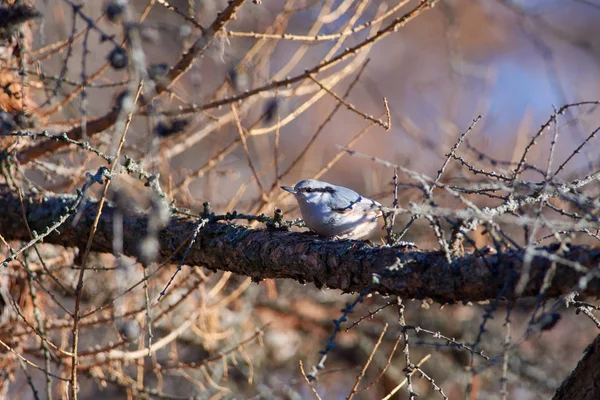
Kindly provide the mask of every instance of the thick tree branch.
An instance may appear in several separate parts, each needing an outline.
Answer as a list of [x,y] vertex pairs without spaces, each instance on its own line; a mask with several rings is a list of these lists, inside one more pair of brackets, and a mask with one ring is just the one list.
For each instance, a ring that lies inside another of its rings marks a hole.
[[[203,227],[185,262],[190,265],[201,265],[209,268],[229,271],[259,280],[269,278],[288,278],[347,291],[358,291],[370,287],[373,292],[398,295],[407,298],[431,298],[442,303],[450,302],[487,300],[510,295],[522,268],[523,251],[514,250],[483,255],[468,254],[456,259],[451,267],[447,264],[443,253],[398,247],[375,246],[359,241],[328,241],[311,234],[252,228],[210,221]],[[40,233],[60,219],[74,203],[76,197],[71,195],[41,196],[26,197],[24,206],[31,229]],[[84,247],[97,207],[96,203],[88,202],[79,214],[77,224],[72,226],[72,216],[59,228],[60,234],[52,233],[43,240],[47,242],[69,247]],[[23,221],[20,200],[17,194],[6,191],[0,191],[0,234],[6,239],[31,240],[30,235]],[[184,243],[188,241],[198,221],[188,219],[172,219],[168,226],[159,233],[162,257],[168,257]],[[557,296],[571,292],[585,273],[559,263],[554,278],[546,291],[546,296]],[[137,255],[140,241],[146,231],[146,215],[125,217],[123,252],[129,255]],[[96,252],[111,252],[114,208],[108,204],[104,209],[92,247]],[[571,246],[560,258],[587,268],[598,268],[600,249],[583,246]],[[545,273],[552,264],[547,258],[535,257],[531,266],[530,280],[522,296],[537,296],[540,290]],[[593,278],[579,292],[597,296],[600,292],[600,280]],[[555,248],[545,247],[545,253],[553,253]],[[174,256],[177,260],[184,253],[180,251]],[[379,283],[374,285],[374,276],[378,276]]]
[[572,399],[585,400],[594,400],[600,398],[600,368],[597,367],[600,365],[600,334],[595,339],[586,349],[584,355],[577,366],[561,385],[552,400],[568,400]]

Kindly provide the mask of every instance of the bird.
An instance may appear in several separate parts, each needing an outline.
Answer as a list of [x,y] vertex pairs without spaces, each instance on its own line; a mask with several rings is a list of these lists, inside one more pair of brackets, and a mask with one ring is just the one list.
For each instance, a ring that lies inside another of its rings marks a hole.
[[303,220],[308,228],[319,235],[329,238],[363,240],[376,238],[381,236],[383,225],[383,214],[381,204],[371,199],[362,196],[358,193],[348,188],[313,179],[299,181],[294,187],[281,186],[282,189],[294,195],[299,205]]

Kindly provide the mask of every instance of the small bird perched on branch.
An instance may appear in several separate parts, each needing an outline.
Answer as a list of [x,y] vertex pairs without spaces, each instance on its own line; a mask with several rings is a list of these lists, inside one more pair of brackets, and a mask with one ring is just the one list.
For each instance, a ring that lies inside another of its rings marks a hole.
[[320,235],[334,238],[362,240],[377,238],[382,236],[383,220],[382,207],[380,203],[362,196],[353,190],[321,181],[309,179],[298,182],[295,187],[281,186],[281,188],[293,194],[298,202],[302,216],[308,228]]

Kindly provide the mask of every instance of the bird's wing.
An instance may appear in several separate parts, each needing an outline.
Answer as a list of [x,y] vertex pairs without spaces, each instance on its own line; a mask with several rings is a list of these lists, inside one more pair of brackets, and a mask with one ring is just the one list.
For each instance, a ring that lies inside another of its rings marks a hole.
[[339,187],[335,187],[335,194],[330,195],[329,206],[333,211],[342,212],[352,210],[353,206],[362,200],[362,197],[357,193],[350,189]]
[[380,203],[370,199],[361,196],[353,190],[341,187],[336,187],[336,195],[330,200],[329,205],[332,211],[342,214],[355,213],[365,213],[375,211],[379,214],[381,213],[380,207],[381,207]]

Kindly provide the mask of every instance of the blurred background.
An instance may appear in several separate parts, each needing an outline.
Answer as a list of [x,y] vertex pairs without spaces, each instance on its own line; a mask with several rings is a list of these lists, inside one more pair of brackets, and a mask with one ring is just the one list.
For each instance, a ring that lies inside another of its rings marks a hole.
[[[341,146],[394,163],[434,178],[458,138],[481,115],[459,150],[461,158],[483,170],[507,174],[521,159],[531,139],[562,105],[598,100],[600,88],[600,3],[592,0],[536,1],[439,1],[429,10],[416,1],[247,1],[173,84],[168,72],[190,48],[210,36],[209,26],[229,4],[222,0],[42,1],[27,1],[40,14],[22,26],[20,38],[5,42],[2,72],[3,86],[23,93],[23,101],[15,107],[25,115],[31,131],[58,134],[86,125],[80,138],[106,154],[113,154],[120,138],[126,113],[99,129],[89,122],[125,108],[123,99],[135,93],[140,78],[145,80],[122,154],[132,158],[150,173],[159,173],[161,187],[175,206],[198,213],[207,201],[215,211],[272,215],[279,207],[287,220],[299,217],[295,201],[278,188],[311,177],[351,188],[392,206],[394,169],[344,153]],[[356,296],[289,281],[250,282],[248,278],[185,265],[165,299],[148,307],[145,297],[155,299],[177,267],[157,265],[145,270],[135,263],[123,273],[113,255],[93,255],[95,268],[86,275],[86,303],[89,310],[107,304],[86,320],[81,347],[143,351],[149,335],[145,308],[151,309],[155,342],[189,320],[191,326],[150,357],[104,363],[95,353],[83,362],[80,397],[235,398],[310,398],[314,396],[300,373],[299,360],[307,371],[317,364],[343,306]],[[553,304],[530,299],[512,305],[496,301],[485,304],[442,305],[425,301],[404,301],[406,323],[444,335],[411,332],[410,356],[435,383],[415,373],[412,385],[421,398],[548,399],[577,362],[599,328],[583,316],[561,308],[561,319],[551,331],[531,333],[531,322]],[[323,399],[346,398],[387,322],[389,326],[359,387],[376,382],[355,398],[385,398],[406,376],[401,337],[396,300],[372,295],[357,306],[347,325],[383,306],[387,307],[346,332],[342,329],[315,386]],[[20,175],[30,186],[59,193],[73,193],[106,161],[75,145],[29,158]],[[553,156],[555,170],[600,124],[596,104],[568,108],[527,153],[526,164],[546,170],[554,129],[560,132]],[[598,169],[598,142],[592,138],[567,164],[557,178],[568,181]],[[111,191],[145,209],[151,191],[139,177],[124,173],[114,178]],[[43,245],[46,256],[56,260],[55,278],[73,285],[76,274],[75,250]],[[402,237],[427,250],[439,246],[427,220],[417,220]],[[399,205],[423,201],[423,193],[409,176],[399,173]],[[17,369],[3,389],[9,398],[33,398],[23,371]],[[440,180],[446,183],[479,182],[477,176],[453,160]],[[15,314],[14,329],[21,325],[32,356],[44,360],[37,338]],[[2,149],[17,153],[41,143],[24,137],[15,142],[3,137]],[[65,314],[49,300],[42,313],[48,322],[65,320]],[[52,322],[48,336],[68,343],[66,324]],[[132,320],[143,339],[133,343],[118,333]],[[404,15],[411,19],[381,39],[366,42]],[[477,247],[492,243],[480,229],[471,236]],[[543,177],[533,168],[526,168],[522,178],[539,182]],[[526,236],[519,227],[505,228],[521,244]],[[55,379],[51,392],[62,398],[65,383]],[[479,206],[499,204],[492,198],[473,196]],[[437,194],[441,205],[458,206],[451,196]],[[31,378],[43,388],[45,374],[33,369]],[[51,365],[57,375],[69,370],[63,362]],[[398,216],[396,230],[403,230],[410,217]],[[408,399],[406,387],[388,398]],[[385,97],[392,128],[386,130]],[[339,63],[326,64],[342,54],[348,54]],[[3,110],[16,115],[2,98]],[[157,96],[155,85],[167,88]],[[503,362],[508,370],[503,384]]]

